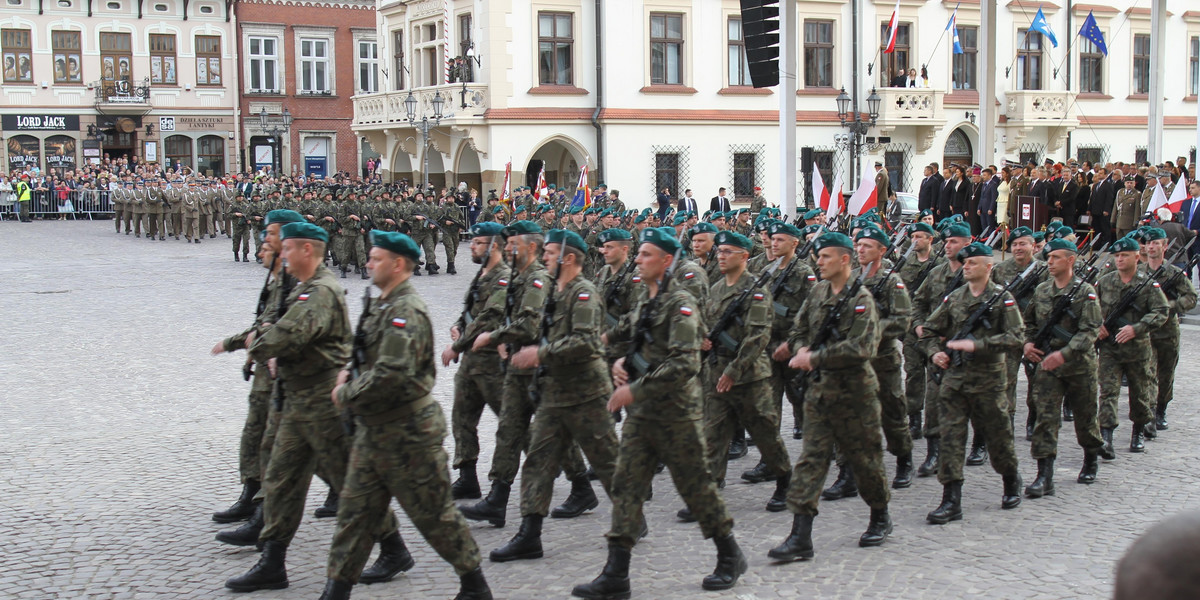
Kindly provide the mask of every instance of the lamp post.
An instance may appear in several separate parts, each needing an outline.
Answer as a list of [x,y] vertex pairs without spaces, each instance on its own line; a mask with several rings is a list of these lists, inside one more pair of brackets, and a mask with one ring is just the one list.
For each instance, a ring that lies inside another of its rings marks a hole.
[[268,114],[267,110],[264,106],[259,113],[259,123],[262,130],[271,137],[272,143],[275,147],[275,155],[272,161],[277,176],[282,170],[282,136],[288,134],[293,118],[289,110],[285,108],[279,117],[275,118]]
[[870,128],[876,124],[879,114],[881,99],[873,87],[867,101],[869,121],[863,119],[858,107],[858,98],[851,98],[843,87],[836,99],[839,119],[842,126],[848,130],[848,134],[836,138],[837,145],[846,147],[850,151],[851,174],[856,187],[861,180],[861,175],[858,171],[859,158],[865,145],[870,150],[878,149],[878,144],[866,144],[865,138]]
[[462,84],[460,95],[461,103],[460,107],[464,110],[468,108],[466,101],[467,92],[467,84],[469,80],[473,80],[472,73],[472,62],[476,68],[481,66],[481,59],[475,52],[475,47],[473,41],[464,44],[465,48],[464,54],[453,59],[453,65],[451,69],[453,77]]
[[417,113],[417,107],[418,101],[411,91],[404,102],[406,111],[406,121],[414,126],[421,132],[422,140],[423,167],[422,172],[422,191],[429,187],[429,175],[428,170],[429,166],[428,153],[429,146],[428,142],[430,130],[438,125],[443,117],[442,108],[444,100],[437,91],[432,99],[433,111],[432,119],[427,115],[422,114],[418,120]]

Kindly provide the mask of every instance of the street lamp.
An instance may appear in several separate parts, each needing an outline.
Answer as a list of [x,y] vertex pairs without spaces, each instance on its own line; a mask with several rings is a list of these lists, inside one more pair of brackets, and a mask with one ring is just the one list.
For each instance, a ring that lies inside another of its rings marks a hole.
[[[881,99],[874,87],[866,100],[868,111],[868,120],[864,120],[858,108],[857,99],[851,97],[843,87],[835,100],[838,108],[838,115],[841,125],[849,131],[847,135],[838,140],[838,145],[846,147],[850,153],[850,161],[852,172],[852,180],[857,184],[860,178],[857,173],[859,158],[866,143],[865,137],[871,127],[875,126],[878,118]],[[873,144],[869,147],[873,149],[878,145]]]
[[437,91],[431,102],[433,106],[432,120],[429,115],[421,115],[418,120],[417,113],[417,107],[418,101],[411,91],[404,102],[406,113],[406,121],[418,129],[422,134],[423,174],[422,190],[427,189],[429,184],[429,175],[428,171],[429,161],[429,133],[432,128],[437,126],[443,117],[442,109],[444,100]]
[[269,115],[264,105],[259,114],[259,123],[262,130],[271,137],[272,143],[276,148],[275,156],[273,157],[274,167],[277,173],[282,170],[282,158],[281,154],[282,150],[282,143],[280,138],[285,135],[290,131],[290,127],[293,121],[293,117],[289,110],[285,108],[280,117],[274,118]]

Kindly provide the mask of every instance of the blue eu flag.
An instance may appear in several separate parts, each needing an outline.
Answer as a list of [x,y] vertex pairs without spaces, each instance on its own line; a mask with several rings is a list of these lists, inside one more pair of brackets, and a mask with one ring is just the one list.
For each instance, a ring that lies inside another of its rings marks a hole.
[[1096,21],[1092,12],[1090,12],[1085,20],[1079,33],[1080,35],[1094,44],[1105,57],[1108,54],[1103,34]]

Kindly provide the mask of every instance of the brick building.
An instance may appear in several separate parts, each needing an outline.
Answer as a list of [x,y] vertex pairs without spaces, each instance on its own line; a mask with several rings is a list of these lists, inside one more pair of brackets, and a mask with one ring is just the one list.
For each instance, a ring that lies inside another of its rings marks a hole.
[[[239,166],[248,171],[270,166],[276,172],[322,176],[340,171],[360,173],[367,160],[376,155],[351,129],[353,117],[352,95],[379,90],[380,73],[376,40],[376,13],[374,0],[311,1],[273,0],[240,0],[234,4],[238,27],[240,102],[239,112],[242,146],[239,150]],[[290,116],[290,127],[280,132],[285,115]],[[262,127],[261,113],[268,113],[268,127]]]

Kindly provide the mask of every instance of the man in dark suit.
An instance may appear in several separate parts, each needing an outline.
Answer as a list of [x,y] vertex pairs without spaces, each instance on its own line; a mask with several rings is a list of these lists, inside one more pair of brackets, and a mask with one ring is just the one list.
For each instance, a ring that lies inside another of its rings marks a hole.
[[698,209],[696,201],[693,197],[692,190],[687,189],[677,203],[677,211],[681,213],[684,212],[692,212],[698,215]]
[[953,175],[953,168],[948,166],[944,171],[938,199],[937,209],[935,215],[935,220],[940,222],[943,219],[950,217],[953,213],[953,201],[956,181]]
[[994,168],[990,166],[983,170],[983,183],[978,207],[982,229],[986,230],[997,226],[997,215],[996,215],[1000,178],[995,172]]
[[[1092,228],[1096,233],[1094,245],[1099,246],[1112,241],[1112,235],[1110,220],[1117,191],[1117,186],[1109,176],[1105,168],[1101,167],[1096,169],[1095,182],[1089,202],[1089,214],[1092,221]],[[1115,171],[1113,176],[1117,176],[1120,171]]]
[[891,87],[907,87],[908,79],[906,69],[902,67],[898,68],[896,76],[892,78]]
[[710,202],[710,210],[715,211],[728,212],[731,208],[730,200],[726,195],[726,188],[722,187],[718,191],[718,195],[712,198]]
[[938,184],[938,180],[934,175],[934,170],[932,165],[927,165],[924,169],[924,177],[919,187],[918,202],[918,210],[935,209],[940,189]]
[[1079,191],[1078,185],[1068,171],[1063,171],[1052,186],[1055,197],[1052,206],[1066,225],[1074,227],[1076,210],[1075,202]]

